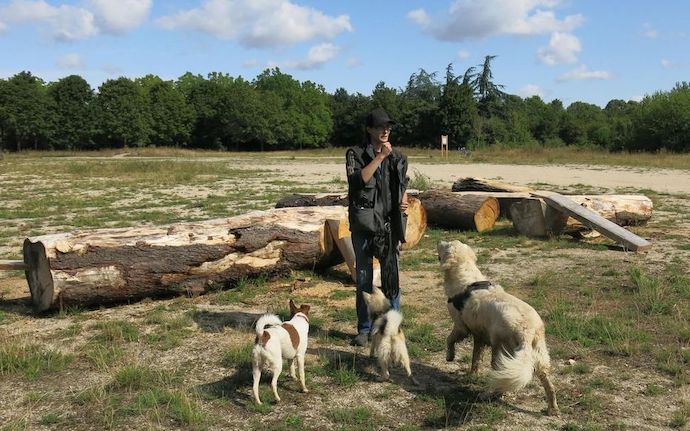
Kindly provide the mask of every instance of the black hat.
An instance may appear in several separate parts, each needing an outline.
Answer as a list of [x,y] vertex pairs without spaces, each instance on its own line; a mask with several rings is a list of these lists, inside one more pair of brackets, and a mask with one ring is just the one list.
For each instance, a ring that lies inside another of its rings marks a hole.
[[367,115],[366,122],[366,127],[380,127],[386,125],[392,124],[396,124],[396,122],[390,118],[387,112],[382,108],[375,108]]

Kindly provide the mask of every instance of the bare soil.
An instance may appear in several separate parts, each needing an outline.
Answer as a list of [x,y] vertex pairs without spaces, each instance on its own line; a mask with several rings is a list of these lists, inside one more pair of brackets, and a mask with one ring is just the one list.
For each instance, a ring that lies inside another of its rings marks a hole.
[[[507,395],[497,402],[482,401],[483,378],[466,378],[472,348],[468,341],[459,347],[456,362],[445,362],[444,339],[451,327],[437,269],[433,264],[402,269],[403,304],[411,309],[415,325],[429,325],[440,345],[423,352],[413,362],[413,372],[422,385],[414,386],[396,369],[390,383],[379,382],[375,364],[364,349],[349,346],[349,338],[354,335],[354,321],[333,318],[333,311],[354,308],[354,298],[332,298],[334,292],[355,290],[343,264],[323,274],[269,282],[267,293],[235,303],[222,304],[221,292],[192,298],[172,298],[76,312],[36,316],[30,312],[28,289],[20,272],[0,272],[0,309],[6,320],[0,323],[0,342],[23,342],[77,355],[68,369],[33,380],[14,374],[0,376],[0,429],[209,429],[213,430],[278,429],[400,429],[593,430],[598,429],[669,430],[674,414],[690,400],[690,385],[677,385],[670,376],[656,369],[653,351],[614,356],[599,346],[584,347],[551,336],[547,341],[552,352],[554,380],[562,412],[560,417],[546,417],[543,391],[536,381],[520,393]],[[562,190],[590,187],[603,191],[654,190],[667,210],[657,210],[648,226],[634,230],[654,242],[652,251],[644,254],[626,253],[616,249],[589,248],[543,249],[536,240],[525,241],[520,248],[485,248],[482,236],[471,237],[471,246],[488,256],[481,268],[490,278],[510,287],[510,292],[528,301],[534,290],[529,281],[542,274],[578,274],[586,285],[589,273],[600,284],[604,271],[636,265],[654,273],[674,259],[688,262],[690,250],[677,246],[690,238],[690,218],[678,216],[689,212],[690,171],[563,166],[467,165],[439,165],[415,164],[411,159],[411,167],[435,182],[449,185],[461,176],[480,176],[518,184],[549,185]],[[309,394],[299,393],[297,384],[284,375],[278,384],[282,402],[262,411],[253,406],[247,370],[221,362],[226,350],[252,342],[251,322],[262,313],[285,309],[288,297],[312,304],[314,322],[307,363]],[[80,393],[112,384],[114,371],[125,363],[177,371],[182,377],[182,384],[209,419],[200,424],[184,424],[171,418],[121,414],[110,417],[113,411],[101,397],[80,403]],[[94,324],[105,321],[129,321],[141,329],[140,340],[123,344],[126,354],[114,366],[103,369],[84,359],[83,353],[96,331]],[[164,351],[144,341],[146,335],[155,329],[146,318],[161,307],[173,317],[192,311],[191,334],[177,346]],[[344,169],[337,163],[307,163],[296,160],[267,166],[281,176],[307,184],[344,176]],[[338,408],[353,408],[365,406],[374,414],[366,423],[337,424],[328,413]],[[361,379],[352,385],[340,385],[320,370],[344,365],[354,367]],[[594,315],[607,313],[606,304],[597,303],[596,288],[589,312]],[[583,300],[576,288],[562,295]],[[481,376],[488,370],[488,358],[484,358]],[[616,284],[596,287],[615,289],[625,287]],[[688,424],[677,423],[677,429],[690,429]],[[461,234],[449,232],[448,237],[461,238]],[[651,396],[649,388],[661,388]],[[246,169],[258,167],[247,161]],[[70,331],[77,324],[81,330]]]

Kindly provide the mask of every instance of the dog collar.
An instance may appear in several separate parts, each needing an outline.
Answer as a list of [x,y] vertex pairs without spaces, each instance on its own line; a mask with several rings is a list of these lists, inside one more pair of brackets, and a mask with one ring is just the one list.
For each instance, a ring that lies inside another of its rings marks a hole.
[[455,308],[461,312],[466,302],[469,298],[473,291],[478,290],[488,289],[493,283],[487,280],[483,280],[472,283],[461,293],[452,297],[448,298],[447,303],[452,303]]

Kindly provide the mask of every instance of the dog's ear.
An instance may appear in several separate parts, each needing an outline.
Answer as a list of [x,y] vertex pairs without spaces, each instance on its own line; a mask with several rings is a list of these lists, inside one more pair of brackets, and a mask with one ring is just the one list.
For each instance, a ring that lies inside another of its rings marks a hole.
[[293,315],[297,313],[298,309],[295,304],[293,300],[291,299],[289,300],[290,314]]
[[308,316],[310,309],[310,305],[302,304],[300,307],[299,311]]

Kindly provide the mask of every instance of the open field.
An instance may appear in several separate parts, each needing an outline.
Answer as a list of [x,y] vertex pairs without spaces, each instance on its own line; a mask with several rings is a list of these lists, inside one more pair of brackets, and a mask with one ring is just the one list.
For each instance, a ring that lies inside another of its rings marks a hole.
[[[239,430],[381,430],[458,429],[487,430],[639,430],[690,429],[690,165],[689,156],[601,156],[559,152],[511,154],[525,164],[513,165],[503,152],[439,159],[437,152],[412,151],[410,162],[413,187],[449,187],[459,176],[483,176],[565,193],[645,193],[656,205],[650,224],[630,229],[653,242],[653,249],[645,254],[625,253],[606,239],[574,241],[567,237],[540,242],[517,235],[508,222],[500,222],[492,232],[480,233],[431,229],[415,249],[403,252],[401,265],[404,323],[415,374],[422,385],[413,387],[396,368],[391,383],[378,382],[376,365],[364,349],[348,346],[355,327],[354,289],[344,264],[322,273],[303,271],[278,280],[249,280],[233,289],[190,298],[180,297],[98,309],[69,309],[44,316],[31,315],[27,287],[21,272],[0,273],[0,430],[180,429]],[[24,237],[81,229],[166,223],[222,217],[271,207],[278,198],[288,193],[342,191],[346,188],[341,150],[296,153],[246,154],[197,153],[152,150],[77,154],[8,154],[0,163],[0,259],[18,259]],[[543,391],[536,380],[521,393],[508,395],[498,402],[479,399],[489,365],[486,356],[477,379],[467,377],[471,347],[469,341],[459,346],[456,362],[445,362],[445,338],[451,328],[434,248],[438,239],[462,239],[477,250],[482,271],[513,294],[532,304],[545,320],[561,417],[545,417]],[[312,305],[310,345],[306,367],[308,395],[284,372],[278,384],[282,403],[274,404],[265,378],[260,385],[265,406],[256,407],[251,400],[249,357],[253,340],[252,322],[266,310],[286,315],[288,298]]]

